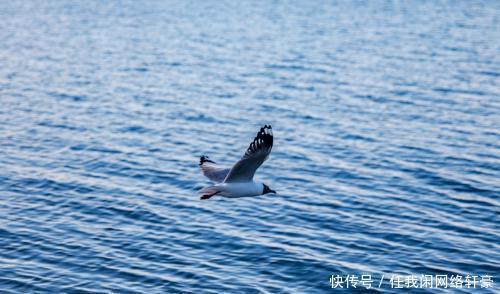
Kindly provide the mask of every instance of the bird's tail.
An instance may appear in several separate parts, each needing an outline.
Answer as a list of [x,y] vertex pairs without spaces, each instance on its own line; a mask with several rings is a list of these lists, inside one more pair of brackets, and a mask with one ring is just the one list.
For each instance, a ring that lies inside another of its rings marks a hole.
[[198,192],[201,196],[200,199],[204,200],[209,198],[221,192],[221,190],[216,186],[208,186],[210,187],[206,187],[199,190]]

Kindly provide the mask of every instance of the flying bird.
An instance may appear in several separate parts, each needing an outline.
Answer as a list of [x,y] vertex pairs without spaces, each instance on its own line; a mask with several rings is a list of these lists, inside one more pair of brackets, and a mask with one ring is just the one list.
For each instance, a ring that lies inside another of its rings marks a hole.
[[271,125],[266,125],[261,128],[241,159],[234,164],[232,168],[224,168],[220,167],[206,156],[201,156],[199,165],[203,174],[212,181],[216,183],[215,185],[203,188],[199,192],[201,196],[200,199],[205,200],[217,195],[230,198],[248,197],[253,196],[263,195],[268,193],[272,193],[276,194],[276,191],[272,190],[264,183],[255,182],[253,178],[256,171],[268,157],[272,149],[273,143],[273,137]]

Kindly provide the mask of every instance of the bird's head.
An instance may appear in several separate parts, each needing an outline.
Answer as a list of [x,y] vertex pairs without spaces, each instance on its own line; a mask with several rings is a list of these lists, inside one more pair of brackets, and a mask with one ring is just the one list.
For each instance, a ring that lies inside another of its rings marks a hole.
[[268,193],[272,193],[276,194],[276,191],[270,189],[269,186],[268,186],[265,184],[263,184],[263,191],[262,193],[263,195]]

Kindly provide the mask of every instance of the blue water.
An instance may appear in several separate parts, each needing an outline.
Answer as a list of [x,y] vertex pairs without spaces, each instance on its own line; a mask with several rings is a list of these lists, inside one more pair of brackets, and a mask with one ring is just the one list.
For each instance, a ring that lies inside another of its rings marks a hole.
[[[1,1],[0,14],[0,291],[16,293],[108,292],[121,293],[332,293],[330,275],[385,275],[400,274],[493,275],[494,289],[475,289],[479,293],[498,291],[500,280],[500,1],[341,1],[145,1]],[[224,166],[240,157],[262,124],[272,124],[275,136],[273,153],[256,175],[279,194],[253,198],[200,201],[196,191],[210,183],[198,172],[198,156],[205,154]],[[377,292],[391,291],[387,279]]]

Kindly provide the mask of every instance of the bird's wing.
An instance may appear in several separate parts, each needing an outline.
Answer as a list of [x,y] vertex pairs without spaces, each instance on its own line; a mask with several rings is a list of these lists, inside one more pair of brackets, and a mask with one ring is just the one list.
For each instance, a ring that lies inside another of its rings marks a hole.
[[201,170],[204,175],[212,181],[217,183],[221,183],[225,178],[229,172],[230,168],[224,168],[217,166],[217,164],[209,159],[207,156],[201,156],[199,165]]
[[258,167],[266,160],[270,153],[273,145],[273,135],[271,126],[266,125],[261,128],[257,135],[247,149],[243,157],[233,166],[224,180],[224,182],[242,182],[251,181]]

